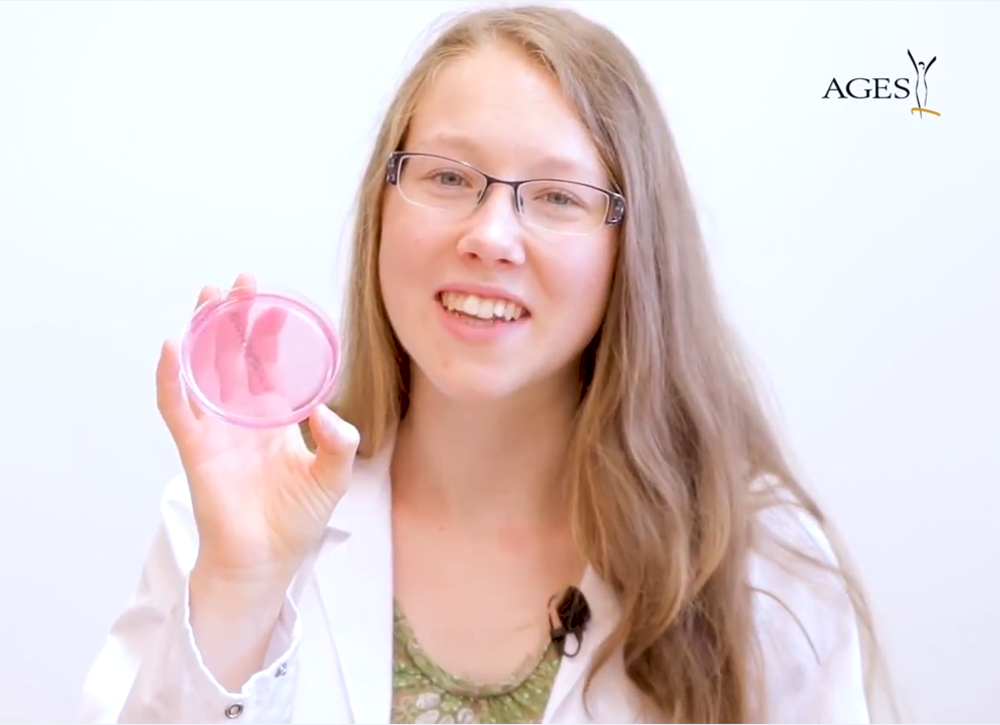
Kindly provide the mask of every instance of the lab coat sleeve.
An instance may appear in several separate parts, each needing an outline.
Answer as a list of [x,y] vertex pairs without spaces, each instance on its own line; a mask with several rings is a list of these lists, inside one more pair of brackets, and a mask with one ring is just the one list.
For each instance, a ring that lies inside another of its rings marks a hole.
[[[779,548],[773,547],[753,563],[752,574],[756,590],[755,614],[763,659],[766,689],[764,694],[768,723],[871,723],[861,645],[856,614],[842,581],[838,575],[805,565]],[[790,503],[765,513],[762,521],[774,544],[785,544],[827,563],[834,564],[836,559],[828,538],[815,520]]]
[[291,723],[299,633],[298,613],[291,596],[287,596],[267,653],[265,669],[251,677],[240,692],[227,692],[205,667],[193,636],[189,620],[188,579],[197,552],[198,540],[186,479],[180,476],[169,484],[161,506],[162,519],[144,563],[137,591],[116,620],[85,680],[80,723]]

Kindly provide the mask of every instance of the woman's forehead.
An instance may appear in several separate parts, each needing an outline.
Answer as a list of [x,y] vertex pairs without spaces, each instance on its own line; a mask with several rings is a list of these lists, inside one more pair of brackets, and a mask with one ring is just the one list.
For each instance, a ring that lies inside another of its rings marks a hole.
[[439,154],[460,159],[496,174],[603,177],[601,159],[588,130],[553,78],[516,51],[503,49],[478,51],[450,61],[435,75],[418,100],[408,133],[408,150]]

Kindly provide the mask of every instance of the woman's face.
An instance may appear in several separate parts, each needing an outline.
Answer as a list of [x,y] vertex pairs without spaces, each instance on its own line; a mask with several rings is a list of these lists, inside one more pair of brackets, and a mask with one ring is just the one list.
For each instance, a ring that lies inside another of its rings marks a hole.
[[[450,62],[438,73],[421,98],[407,137],[406,154],[428,154],[403,160],[396,184],[387,188],[379,262],[381,290],[393,329],[412,361],[413,370],[449,398],[471,400],[499,399],[523,390],[575,383],[580,355],[596,333],[603,317],[615,263],[616,229],[604,224],[609,200],[603,192],[567,181],[608,188],[609,182],[589,134],[552,79],[516,51],[503,47],[488,47]],[[491,185],[481,203],[475,204],[486,180],[479,172],[506,180],[545,180],[520,188],[523,214],[518,214],[511,186]]]

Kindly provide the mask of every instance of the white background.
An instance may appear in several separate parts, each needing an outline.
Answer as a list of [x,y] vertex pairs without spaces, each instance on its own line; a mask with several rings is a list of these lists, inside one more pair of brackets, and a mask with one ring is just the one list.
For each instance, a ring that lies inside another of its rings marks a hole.
[[[112,3],[2,2],[0,6],[0,442],[0,721],[36,723],[72,720],[86,670],[134,585],[156,520],[158,500],[178,461],[154,406],[154,368],[161,340],[180,332],[201,284],[227,285],[240,270],[311,296],[337,315],[350,204],[376,124],[426,25],[454,3]],[[996,224],[1000,201],[1000,67],[995,44],[1000,4],[950,3],[579,3],[584,12],[613,26],[638,54],[659,89],[693,185],[726,302],[772,382],[800,462],[851,546],[877,607],[896,678],[913,721],[996,722],[1000,623],[997,507],[1000,485],[1000,236]],[[938,59],[928,76],[933,118],[910,115],[911,100],[821,100],[832,77],[914,77],[907,48],[920,60]]]

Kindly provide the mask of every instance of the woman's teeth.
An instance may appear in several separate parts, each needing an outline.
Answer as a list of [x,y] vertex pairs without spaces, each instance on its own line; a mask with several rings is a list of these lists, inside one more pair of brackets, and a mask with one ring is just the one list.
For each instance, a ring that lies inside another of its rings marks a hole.
[[486,298],[459,293],[445,292],[440,295],[441,304],[449,311],[485,320],[498,320],[513,321],[517,320],[525,314],[524,308],[514,302],[495,298]]

